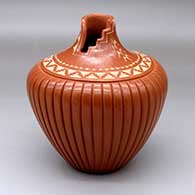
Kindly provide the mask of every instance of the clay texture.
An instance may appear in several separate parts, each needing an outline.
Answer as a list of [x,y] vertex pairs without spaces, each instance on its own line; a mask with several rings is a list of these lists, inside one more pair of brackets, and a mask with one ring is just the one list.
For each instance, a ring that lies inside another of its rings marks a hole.
[[109,15],[95,14],[91,14],[82,18],[80,35],[72,46],[58,54],[47,57],[35,65],[29,73],[27,80],[27,90],[31,105],[38,121],[44,132],[51,143],[66,161],[70,163],[73,167],[82,171],[93,173],[104,173],[114,171],[125,165],[138,153],[150,136],[158,120],[163,107],[167,91],[167,80],[166,73],[158,62],[153,58],[147,55],[133,51],[129,51],[122,46],[116,34],[114,18]]

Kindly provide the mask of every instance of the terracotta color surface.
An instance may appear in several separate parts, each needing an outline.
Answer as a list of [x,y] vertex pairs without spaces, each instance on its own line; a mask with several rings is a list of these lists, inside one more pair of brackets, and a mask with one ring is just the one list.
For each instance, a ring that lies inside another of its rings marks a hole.
[[74,167],[82,171],[94,173],[104,173],[114,171],[127,164],[128,161],[132,159],[143,146],[148,139],[160,115],[165,99],[167,91],[167,78],[165,72],[159,63],[152,57],[133,51],[129,51],[122,46],[116,34],[114,18],[109,15],[95,14],[91,14],[82,18],[80,35],[74,44],[69,48],[57,54],[44,59],[35,65],[28,75],[27,82],[27,88],[29,97],[33,110],[40,125],[51,143],[61,155],[66,160]]

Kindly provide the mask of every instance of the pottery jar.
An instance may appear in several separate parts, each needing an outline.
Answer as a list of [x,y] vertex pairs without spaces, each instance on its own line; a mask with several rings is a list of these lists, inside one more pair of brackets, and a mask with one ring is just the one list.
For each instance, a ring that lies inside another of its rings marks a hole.
[[117,36],[115,26],[114,18],[110,15],[98,14],[90,14],[83,17],[81,21],[81,31],[76,41],[72,46],[57,54],[45,58],[36,64],[29,73],[27,79],[27,89],[29,98],[32,108],[39,123],[45,134],[51,143],[61,156],[76,169],[90,173],[102,173],[111,172],[120,168],[127,164],[140,150],[146,142],[151,134],[158,120],[163,107],[167,91],[167,79],[165,71],[159,63],[152,57],[136,51],[129,51],[122,45]]

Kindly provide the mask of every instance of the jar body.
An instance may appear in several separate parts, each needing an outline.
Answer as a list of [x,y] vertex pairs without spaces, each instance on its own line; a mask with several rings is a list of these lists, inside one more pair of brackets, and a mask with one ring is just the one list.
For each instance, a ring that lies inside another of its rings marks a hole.
[[51,143],[65,160],[69,162],[74,167],[85,172],[100,173],[111,172],[118,169],[123,166],[137,154],[149,137],[160,115],[165,99],[167,91],[167,80],[165,72],[159,64],[155,61],[154,69],[144,77],[133,80],[127,80],[118,82],[88,82],[72,80],[68,80],[57,78],[47,74],[40,68],[40,64],[37,64],[28,75],[27,84],[29,98],[34,112],[44,132]]

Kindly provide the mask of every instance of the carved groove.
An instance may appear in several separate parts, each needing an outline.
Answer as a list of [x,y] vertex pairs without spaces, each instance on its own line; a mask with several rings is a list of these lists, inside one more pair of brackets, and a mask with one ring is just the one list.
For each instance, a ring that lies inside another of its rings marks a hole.
[[[96,158],[95,149],[95,143],[94,138],[95,140],[94,135],[94,130],[93,126],[94,128],[93,117],[93,98],[94,90],[94,86],[92,83],[91,90],[91,129],[92,143],[93,157],[93,167],[95,167],[96,163],[96,161],[95,156]],[[94,170],[93,168],[92,171]]]
[[118,139],[118,143],[119,141],[118,145],[118,149],[117,149],[115,157],[114,156],[113,161],[110,166],[113,168],[116,161],[116,160],[120,154],[121,144],[123,136],[124,130],[124,122],[125,124],[124,117],[124,97],[121,85],[119,82],[120,96],[120,97],[122,104],[121,113],[122,117],[121,121],[122,125],[121,124],[121,129],[119,129],[120,131],[120,137]]
[[114,108],[113,93],[113,87],[111,83],[110,86],[111,92],[110,90],[111,94],[111,98],[112,96],[111,101],[112,116],[112,120],[110,121],[112,121],[111,130],[111,140],[109,154],[107,161],[105,164],[104,170],[105,169],[109,166],[109,162],[111,158],[111,155],[113,150],[113,146],[114,132]]
[[72,89],[70,93],[70,122],[73,135],[74,142],[79,156],[80,161],[85,171],[86,168],[85,163],[83,160],[83,158],[81,154],[80,150],[78,146],[78,142],[79,143],[76,137],[75,132],[74,126],[73,123],[74,125],[73,118],[73,108],[72,110],[73,105],[72,100],[73,100],[73,96],[72,96],[74,91],[75,83],[75,81],[72,86]]
[[50,124],[54,124],[52,125],[52,129],[54,129],[54,131],[53,131],[56,141],[56,142],[63,154],[66,159],[67,157],[66,153],[65,153],[62,145],[61,138],[59,136],[57,128],[56,119],[54,109],[54,94],[57,82],[56,81],[53,85],[53,87],[51,91],[51,105],[49,109],[48,108],[49,112],[48,111],[49,116]]
[[64,141],[67,141],[68,146],[67,147],[70,151],[70,153],[75,162],[76,166],[77,167],[81,169],[81,167],[76,157],[74,152],[73,151],[72,146],[71,146],[69,138],[67,134],[67,131],[64,118],[65,118],[64,115],[65,110],[64,109],[64,100],[65,102],[64,93],[64,89],[67,82],[66,81],[63,85],[62,91],[61,92],[61,96],[60,100],[61,104],[60,109],[62,117],[62,122],[63,128],[62,128],[64,133],[65,139]]
[[[47,115],[46,117],[45,112],[46,114],[45,107],[45,97],[46,91],[49,81],[50,80],[44,80],[44,81],[41,86],[42,88],[42,90],[40,90],[39,95],[39,100],[40,104],[39,104],[43,119],[44,119],[45,126],[46,126],[44,130],[44,133],[46,130],[50,138],[50,141],[54,147],[57,147],[57,149],[59,152],[60,154],[60,152],[56,143],[56,140],[54,138],[52,132],[48,129],[51,127],[48,127]],[[44,107],[43,105],[44,103]]]
[[148,127],[150,123],[151,118],[150,120],[151,114],[150,115],[151,111],[151,102],[150,98],[151,100],[150,94],[148,88],[145,83],[141,78],[140,80],[141,82],[145,88],[145,89],[147,96],[147,107],[148,107],[147,111],[146,120],[142,136],[141,137],[132,155],[133,156],[135,155],[138,148],[142,147],[142,144],[145,139],[145,137],[147,134],[148,129],[149,129]]
[[83,127],[82,116],[82,106],[83,108],[82,103],[83,91],[85,84],[82,84],[81,92],[80,105],[80,113],[79,111],[80,115],[80,118],[79,116],[80,121],[81,131],[82,140],[84,151],[85,156],[86,158],[87,164],[90,170],[90,165],[86,149],[86,144],[84,143],[86,143],[83,131]]
[[125,154],[128,150],[128,146],[130,142],[128,141],[131,140],[132,126],[133,122],[131,121],[133,121],[134,111],[134,105],[132,99],[132,95],[131,88],[127,82],[126,83],[126,84],[128,88],[130,96],[131,113],[130,123],[129,130],[127,137],[127,139],[126,143],[124,147],[124,149],[125,150],[121,151],[121,157],[119,159],[118,164],[117,162],[115,166],[118,167],[122,166],[121,165],[122,162],[123,164],[123,160],[125,156]]
[[71,157],[67,151],[67,148],[66,148],[62,139],[62,136],[60,132],[60,127],[59,127],[62,122],[61,119],[62,121],[61,117],[62,113],[60,113],[59,117],[58,114],[58,110],[61,110],[58,107],[58,103],[61,107],[60,103],[62,102],[58,100],[58,90],[56,88],[57,82],[54,87],[53,93],[52,96],[52,106],[54,122],[55,122],[57,136],[59,140],[59,144],[61,147],[65,156],[73,167],[76,167],[76,165],[74,161]]
[[[137,97],[138,101],[136,104],[138,105],[134,105],[135,110],[138,112],[138,113],[134,115],[135,119],[134,123],[136,120],[136,118],[140,119],[136,122],[136,126],[134,130],[136,132],[135,135],[134,139],[132,139],[132,143],[130,152],[129,153],[124,161],[126,161],[126,159],[130,158],[132,154],[132,152],[139,137],[141,123],[142,121],[142,104],[140,92],[139,88],[137,84],[138,83],[134,83],[137,93]],[[135,103],[135,102],[136,101],[132,102]]]
[[[61,146],[59,144],[55,134],[56,128],[55,129],[53,122],[52,124],[53,120],[52,122],[53,118],[51,117],[53,117],[50,112],[52,112],[51,110],[52,108],[51,103],[52,93],[49,97],[50,92],[51,93],[49,88],[48,90],[48,86],[52,84],[50,83],[54,81],[49,80],[49,81],[46,87],[45,86],[46,91],[45,89],[46,95],[44,96],[45,100],[45,107],[46,117],[48,122],[49,130],[52,135],[54,140],[55,140],[55,144],[57,148],[58,149],[60,154],[64,154],[63,153]],[[53,88],[52,89],[53,91]]]
[[105,123],[104,118],[104,97],[103,84],[101,84],[101,95],[102,109],[102,128],[101,126],[102,130],[102,133],[101,142],[102,140],[101,145],[101,155],[100,159],[103,161],[101,161],[100,170],[101,170],[103,165],[104,159],[104,138],[105,140],[104,135],[105,137],[104,133],[105,129],[104,128],[104,121]]
[[59,138],[64,151],[70,160],[69,160],[71,165],[74,167],[78,166],[78,164],[73,156],[73,155],[70,148],[69,141],[68,143],[67,138],[64,126],[63,117],[63,109],[62,104],[63,90],[66,82],[62,82],[64,83],[58,83],[61,85],[59,91],[57,88],[55,91],[53,99],[54,107],[53,107],[56,120],[56,125],[58,133]]
[[41,121],[43,128],[44,126],[46,136],[50,139],[51,139],[51,137],[46,126],[46,124],[43,116],[42,109],[41,109],[39,97],[40,97],[41,86],[44,81],[44,79],[42,79],[39,84],[38,86],[38,90],[36,96],[35,100],[36,98],[36,104],[38,105],[37,108],[37,113],[39,113],[38,116],[39,114],[40,120]]
[[[132,147],[132,151],[130,155],[131,156],[132,156],[136,148],[139,143],[139,142],[142,137],[144,132],[144,128],[146,121],[147,115],[143,111],[148,112],[148,106],[147,102],[143,102],[149,97],[143,97],[146,92],[146,90],[143,84],[141,83],[140,82],[138,86],[138,82],[136,85],[136,87],[137,87],[140,99],[140,119],[139,124],[140,124],[138,128],[138,133],[136,139],[136,140],[133,145]],[[142,94],[141,92],[142,90]]]

